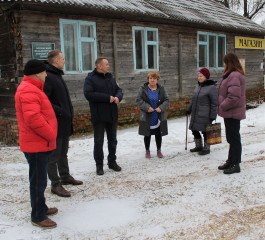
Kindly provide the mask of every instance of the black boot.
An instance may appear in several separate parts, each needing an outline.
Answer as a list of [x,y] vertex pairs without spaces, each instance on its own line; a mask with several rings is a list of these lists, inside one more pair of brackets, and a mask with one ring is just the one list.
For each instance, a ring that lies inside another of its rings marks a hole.
[[206,142],[208,141],[204,141],[204,146],[202,150],[202,151],[199,152],[199,155],[205,155],[210,153],[210,145]]
[[229,168],[224,170],[223,172],[224,174],[228,174],[239,173],[240,172],[240,168],[239,164],[231,164]]
[[111,169],[117,172],[120,171],[121,171],[121,167],[116,163],[116,161],[109,163],[108,164],[109,169]]
[[231,164],[231,162],[232,161],[228,160],[222,165],[218,166],[219,171],[220,170],[224,170],[229,168]]
[[201,138],[199,139],[194,139],[195,143],[195,148],[191,149],[190,148],[190,152],[198,152],[202,151],[202,139]]
[[97,165],[96,167],[96,171],[97,175],[104,175],[104,173],[103,166],[101,165]]

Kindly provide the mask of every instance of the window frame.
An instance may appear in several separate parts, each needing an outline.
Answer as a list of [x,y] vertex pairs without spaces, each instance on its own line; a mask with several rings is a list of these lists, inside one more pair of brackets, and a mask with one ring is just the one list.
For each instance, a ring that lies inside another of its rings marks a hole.
[[[198,70],[204,67],[206,68],[219,70],[223,70],[225,68],[223,67],[219,67],[218,57],[218,53],[219,37],[223,37],[224,39],[224,56],[226,53],[226,35],[224,34],[217,34],[208,32],[204,32],[198,31],[197,34],[197,68]],[[209,41],[211,35],[212,36],[216,37],[215,56],[216,67],[209,67],[209,51],[210,45]],[[206,46],[207,50],[206,51],[207,54],[206,59],[207,66],[199,66],[199,57],[200,59],[199,53],[199,49],[200,45]],[[199,41],[199,36],[202,35],[206,36],[207,40],[208,41]]]
[[[60,23],[59,22],[60,28],[60,34],[61,50],[65,57],[64,46],[63,28],[63,24],[76,24],[77,28],[77,38],[78,66],[79,69],[76,71],[67,71],[64,65],[64,69],[65,73],[70,74],[74,74],[87,73],[92,71],[94,70],[93,66],[91,70],[83,70],[82,50],[82,42],[89,42],[94,44],[93,50],[94,52],[94,62],[97,58],[97,45],[96,26],[96,22],[85,21],[79,20],[63,19],[59,19]],[[89,37],[81,37],[81,25],[83,25],[92,26],[93,30],[93,37],[87,38]],[[95,62],[91,63],[94,64],[94,63]]]
[[[134,26],[132,27],[133,43],[133,49],[134,67],[134,71],[141,72],[156,70],[159,71],[159,41],[158,28],[144,27]],[[136,55],[135,36],[135,32],[136,30],[140,30],[144,32],[144,37],[143,42],[144,40],[144,55],[145,53],[144,60],[144,68],[140,69],[137,69],[136,66]],[[148,46],[152,45],[150,46],[156,46],[156,59],[153,60],[156,62],[156,68],[148,68]],[[147,34],[148,30],[149,31],[155,32],[156,36],[156,41],[148,41]]]

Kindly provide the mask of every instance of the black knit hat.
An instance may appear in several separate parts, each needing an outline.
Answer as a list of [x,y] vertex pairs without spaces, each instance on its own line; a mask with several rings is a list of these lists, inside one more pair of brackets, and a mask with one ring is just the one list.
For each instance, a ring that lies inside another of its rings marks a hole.
[[40,73],[46,70],[46,65],[42,62],[40,60],[34,59],[32,59],[28,61],[25,65],[24,71],[24,75],[28,75],[27,76],[35,74]]

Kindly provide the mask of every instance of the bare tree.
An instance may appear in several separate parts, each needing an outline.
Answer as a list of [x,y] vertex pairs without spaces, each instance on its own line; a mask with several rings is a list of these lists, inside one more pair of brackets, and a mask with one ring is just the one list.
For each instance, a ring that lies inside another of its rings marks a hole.
[[262,13],[264,13],[265,11],[265,0],[215,0],[215,1],[220,3],[234,11],[238,13],[240,13],[245,17],[250,18],[248,19],[253,19]]

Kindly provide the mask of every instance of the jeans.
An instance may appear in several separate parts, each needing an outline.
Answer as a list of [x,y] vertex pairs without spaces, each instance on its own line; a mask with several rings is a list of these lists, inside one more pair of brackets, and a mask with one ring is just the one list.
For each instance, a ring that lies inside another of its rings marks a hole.
[[[66,178],[70,176],[69,171],[68,159],[67,155],[69,146],[69,137],[65,137],[67,138],[57,138],[56,141],[56,149],[52,151],[52,152],[49,158],[48,165],[48,176],[51,181],[51,185],[54,186],[60,183],[60,179]],[[59,171],[59,176],[58,174]]]
[[240,120],[229,118],[224,118],[225,127],[226,135],[227,142],[230,144],[229,148],[228,161],[232,163],[233,164],[237,164],[241,163],[241,159],[242,149],[240,131]]
[[28,153],[24,152],[24,154],[28,162],[29,166],[29,172],[30,192],[31,206],[32,210],[31,215],[31,220],[34,222],[40,222],[46,219],[47,218],[46,213],[48,209],[47,204],[46,206],[45,200],[44,193],[47,186],[47,168],[48,160],[50,153],[50,152]]
[[93,124],[94,134],[94,158],[97,166],[103,166],[104,152],[103,154],[104,134],[104,130],[106,130],[107,137],[108,141],[108,153],[109,151],[108,158],[108,163],[111,163],[116,161],[116,157],[117,137],[117,122],[101,122],[99,123],[95,123]]

